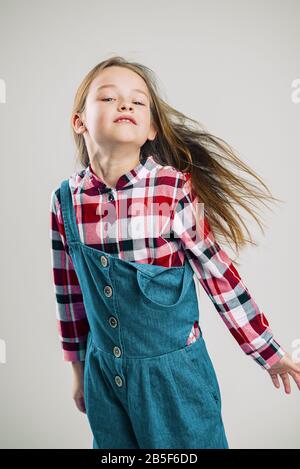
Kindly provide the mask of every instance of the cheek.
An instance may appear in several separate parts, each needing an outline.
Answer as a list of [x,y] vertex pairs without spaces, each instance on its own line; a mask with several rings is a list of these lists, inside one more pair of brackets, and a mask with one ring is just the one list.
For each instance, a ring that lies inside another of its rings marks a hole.
[[139,120],[142,126],[146,129],[148,129],[151,123],[151,117],[149,111],[148,111],[141,113],[141,115],[139,116]]
[[88,110],[87,115],[87,120],[91,129],[96,130],[101,126],[101,127],[105,127],[110,120],[113,120],[113,117],[109,114],[111,114],[104,109],[100,109],[100,106],[93,106]]

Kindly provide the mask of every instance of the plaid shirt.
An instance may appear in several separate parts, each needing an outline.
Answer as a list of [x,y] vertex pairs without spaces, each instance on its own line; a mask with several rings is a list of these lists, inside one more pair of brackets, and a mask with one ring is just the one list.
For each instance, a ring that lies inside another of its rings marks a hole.
[[[129,261],[161,265],[167,267],[182,266],[187,259],[200,283],[212,301],[217,311],[232,335],[244,352],[251,357],[264,369],[268,369],[284,355],[285,351],[275,339],[264,314],[259,309],[225,251],[217,244],[203,209],[200,224],[198,217],[200,204],[191,186],[191,174],[181,172],[171,166],[163,166],[157,163],[152,156],[142,158],[137,166],[120,177],[114,188],[109,188],[93,171],[91,164],[80,172],[75,172],[69,180],[80,238],[83,243]],[[68,249],[61,211],[60,186],[52,191],[50,207],[51,220],[50,237],[52,243],[51,256],[56,304],[56,317],[64,361],[84,360],[89,326],[82,294],[78,280]],[[190,333],[186,340],[187,344],[197,339],[201,331],[197,320],[191,327]]]

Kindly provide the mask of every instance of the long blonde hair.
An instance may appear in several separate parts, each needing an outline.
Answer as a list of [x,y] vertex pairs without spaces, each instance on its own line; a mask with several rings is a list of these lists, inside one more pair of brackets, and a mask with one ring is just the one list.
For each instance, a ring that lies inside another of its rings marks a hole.
[[[204,204],[205,215],[216,238],[220,235],[229,242],[233,242],[237,251],[247,243],[258,245],[253,240],[247,226],[235,206],[243,208],[253,217],[264,233],[262,222],[253,208],[257,202],[261,202],[266,207],[265,201],[283,201],[272,196],[271,192],[261,178],[235,154],[231,146],[222,139],[206,131],[202,124],[197,121],[186,116],[169,105],[160,97],[154,74],[151,69],[137,62],[130,62],[119,56],[114,56],[97,64],[85,77],[78,88],[74,100],[71,118],[76,114],[84,111],[87,94],[91,83],[100,71],[110,66],[118,66],[127,68],[138,74],[145,82],[149,90],[151,119],[157,131],[156,138],[152,141],[147,140],[141,148],[142,155],[152,155],[157,162],[163,165],[170,165],[181,171],[191,173],[191,179],[192,187],[200,202]],[[90,162],[83,135],[75,132],[71,123],[73,135],[77,149],[79,160],[85,169]],[[237,170],[253,177],[259,184],[261,188],[230,169],[229,164]],[[248,240],[243,232],[242,225],[249,236]]]

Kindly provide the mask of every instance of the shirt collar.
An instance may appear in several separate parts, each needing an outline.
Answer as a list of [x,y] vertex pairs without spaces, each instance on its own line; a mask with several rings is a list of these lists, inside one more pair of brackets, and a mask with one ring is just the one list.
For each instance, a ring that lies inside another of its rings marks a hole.
[[[131,186],[144,177],[150,171],[158,165],[158,164],[154,159],[152,155],[141,155],[139,163],[132,169],[120,176],[115,186],[114,190],[120,190],[131,187]],[[78,191],[91,191],[95,190],[99,193],[104,193],[110,190],[110,189],[98,175],[94,171],[91,166],[91,162],[85,169],[81,172],[82,178],[78,186]]]

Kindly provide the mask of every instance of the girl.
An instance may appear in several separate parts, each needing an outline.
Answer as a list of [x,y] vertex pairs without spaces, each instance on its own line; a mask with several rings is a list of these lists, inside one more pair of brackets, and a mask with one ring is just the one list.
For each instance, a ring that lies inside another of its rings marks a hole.
[[259,190],[227,166],[227,162],[251,175],[267,190],[262,180],[216,137],[202,130],[193,129],[187,122],[195,122],[172,108],[160,98],[151,70],[140,64],[127,61],[121,57],[113,57],[96,65],[86,76],[77,91],[72,114],[72,127],[80,161],[85,168],[62,182],[51,194],[51,229],[53,274],[57,305],[57,321],[64,359],[71,362],[74,372],[73,397],[79,410],[86,412],[93,435],[93,448],[229,448],[222,417],[220,387],[199,323],[198,301],[194,281],[199,280],[231,334],[245,354],[251,357],[262,369],[267,370],[275,386],[279,387],[280,375],[286,392],[290,392],[289,374],[293,377],[300,390],[300,365],[295,363],[274,337],[266,317],[260,310],[241,279],[230,258],[217,242],[216,233],[235,243],[237,249],[253,239],[246,239],[241,228],[244,223],[234,206],[236,204],[247,210],[261,226],[247,199],[276,200],[269,194]]

